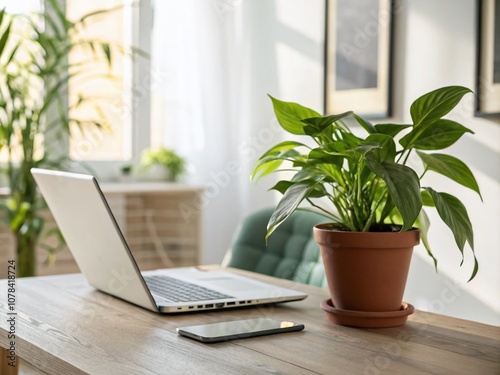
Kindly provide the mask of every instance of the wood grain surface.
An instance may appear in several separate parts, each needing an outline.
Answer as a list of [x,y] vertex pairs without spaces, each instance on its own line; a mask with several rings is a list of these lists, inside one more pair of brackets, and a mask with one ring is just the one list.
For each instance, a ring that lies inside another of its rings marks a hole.
[[[319,307],[320,301],[328,296],[327,290],[254,274],[232,270],[306,292],[310,295],[303,301],[276,305],[174,315],[159,315],[97,291],[87,284],[83,276],[78,274],[17,279],[16,354],[38,369],[49,374],[313,374],[500,374],[500,328],[469,321],[418,311],[409,317],[407,324],[402,327],[379,329],[358,329],[335,325],[329,322],[323,310]],[[260,317],[269,317],[300,322],[306,326],[304,331],[210,344],[204,344],[177,335],[175,327]],[[7,284],[3,279],[0,284],[0,346],[8,348]]]

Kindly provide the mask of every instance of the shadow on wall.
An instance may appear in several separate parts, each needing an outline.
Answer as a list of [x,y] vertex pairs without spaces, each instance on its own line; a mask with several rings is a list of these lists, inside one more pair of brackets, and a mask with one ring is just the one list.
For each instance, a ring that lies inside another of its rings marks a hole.
[[459,284],[441,272],[436,273],[433,265],[424,261],[419,255],[414,254],[408,278],[406,291],[404,299],[415,306],[415,308],[422,310],[459,318],[476,321],[487,324],[500,326],[500,317],[499,313],[467,291]]
[[493,149],[490,148],[484,144],[470,137],[463,137],[460,141],[460,150],[467,150],[466,160],[468,165],[473,171],[478,170],[480,171],[490,178],[497,182],[500,182],[500,169],[498,169],[498,165],[499,153]]

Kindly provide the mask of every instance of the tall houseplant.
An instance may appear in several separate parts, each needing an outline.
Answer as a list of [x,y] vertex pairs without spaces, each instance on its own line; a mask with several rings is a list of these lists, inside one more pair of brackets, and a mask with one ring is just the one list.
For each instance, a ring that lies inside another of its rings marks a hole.
[[[65,13],[56,0],[49,0],[44,13],[25,16],[7,14],[4,10],[0,11],[0,149],[8,163],[1,169],[7,179],[11,197],[0,202],[0,207],[4,210],[8,225],[15,238],[18,276],[30,276],[35,274],[36,256],[35,252],[43,227],[43,220],[39,211],[45,207],[43,201],[37,193],[35,183],[30,173],[32,167],[60,168],[68,159],[59,155],[58,147],[67,141],[74,126],[82,130],[87,127],[103,127],[107,121],[102,117],[71,118],[68,112],[68,106],[64,91],[72,78],[87,73],[86,68],[93,62],[85,60],[69,63],[68,54],[75,48],[86,48],[96,55],[104,56],[111,67],[113,46],[103,41],[85,39],[79,36],[89,18],[114,10],[112,9],[94,12],[74,21],[67,19]],[[88,105],[94,106],[91,98],[81,95],[73,107],[84,108]],[[16,30],[25,30],[21,34]],[[15,22],[19,27],[15,30]]]
[[[473,245],[473,230],[466,209],[459,199],[447,193],[437,191],[425,183],[428,172],[436,172],[480,194],[477,182],[469,168],[460,160],[450,155],[432,151],[444,149],[452,145],[464,134],[473,132],[457,122],[444,118],[470,90],[460,86],[449,86],[432,91],[415,100],[410,109],[412,124],[380,124],[374,125],[352,112],[348,112],[337,115],[323,116],[313,110],[296,103],[284,102],[271,97],[277,119],[283,128],[291,134],[308,138],[313,142],[305,143],[292,140],[279,143],[259,158],[251,178],[259,178],[273,172],[286,170],[295,172],[292,178],[279,181],[273,188],[283,194],[269,222],[267,237],[305,201],[331,218],[334,225],[315,228],[315,239],[324,241],[324,232],[359,233],[385,232],[410,233],[412,246],[418,242],[418,227],[422,241],[437,268],[437,261],[432,252],[427,237],[429,222],[423,206],[435,208],[440,217],[452,232],[463,259],[465,244],[469,244],[474,260],[474,265],[469,281],[474,278],[479,268]],[[416,154],[423,163],[420,174],[408,164],[410,154]],[[338,236],[329,244],[339,247]],[[339,282],[328,280],[331,294],[333,285]],[[381,273],[386,273],[383,262],[379,267]],[[367,275],[356,275],[359,280]],[[288,163],[290,167],[282,168]]]

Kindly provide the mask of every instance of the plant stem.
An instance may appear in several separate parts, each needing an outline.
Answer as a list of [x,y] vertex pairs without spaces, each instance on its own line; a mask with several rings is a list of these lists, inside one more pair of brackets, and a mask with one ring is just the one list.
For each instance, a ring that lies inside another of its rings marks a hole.
[[362,204],[363,200],[362,198],[361,173],[363,167],[362,160],[362,156],[357,162],[356,171],[352,176],[354,180],[352,206],[351,204],[353,218],[355,221],[355,226],[358,231],[363,227],[363,219],[364,215],[362,213],[363,209]]
[[370,215],[363,229],[363,232],[365,232],[369,231],[369,229],[374,218],[376,214],[376,211],[381,202],[385,199],[386,195],[386,193],[384,193],[379,199],[372,210]]
[[36,256],[35,249],[37,240],[35,236],[28,234],[23,234],[19,232],[15,233],[16,240],[17,262],[18,269],[17,272],[17,276],[20,277],[34,276],[36,271]]
[[336,208],[341,218],[341,222],[352,231],[355,231],[353,224],[349,218],[349,216],[347,212],[348,210],[344,207],[342,205],[344,202],[343,203],[341,199],[336,199],[333,197],[328,197]]
[[405,165],[406,165],[406,163],[411,153],[412,149],[409,149],[407,154],[402,164]]
[[341,220],[338,216],[332,213],[317,205],[309,198],[306,198],[307,201],[314,207],[325,213],[327,216],[332,218],[338,222],[342,221]]
[[426,166],[424,170],[419,178],[420,181],[422,178],[423,178],[426,173],[428,169]]

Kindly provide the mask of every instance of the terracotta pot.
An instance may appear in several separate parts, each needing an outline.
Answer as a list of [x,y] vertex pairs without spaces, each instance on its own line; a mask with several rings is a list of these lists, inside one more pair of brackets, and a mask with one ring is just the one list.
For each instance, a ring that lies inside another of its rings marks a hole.
[[374,312],[381,311],[395,311],[400,310],[412,255],[413,247],[419,243],[419,229],[402,232],[352,232],[339,230],[335,224],[321,224],[314,227],[314,239],[319,243],[330,293],[333,304],[337,309]]

